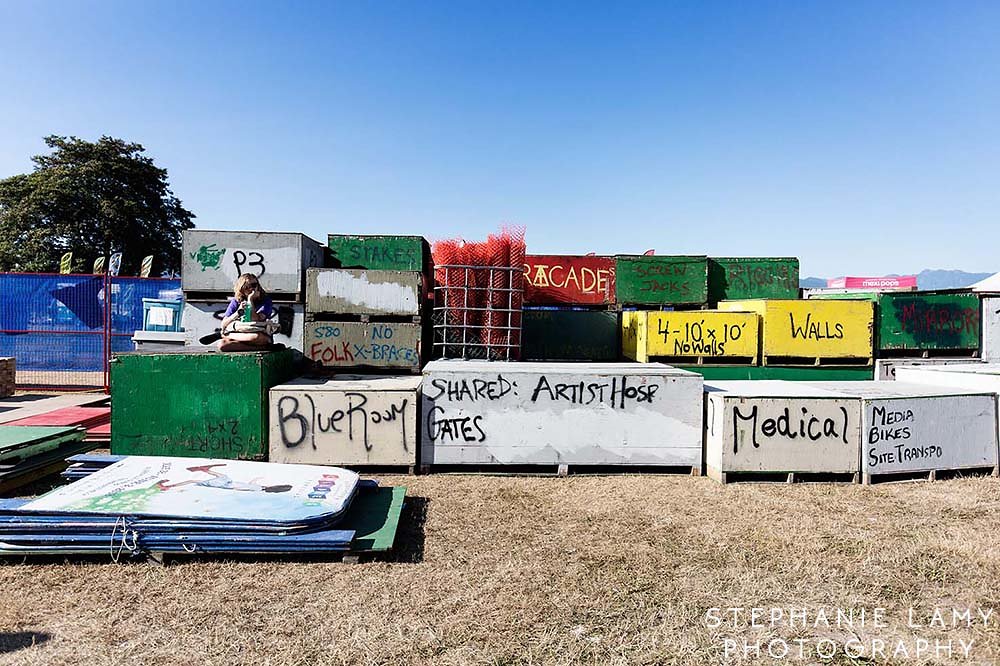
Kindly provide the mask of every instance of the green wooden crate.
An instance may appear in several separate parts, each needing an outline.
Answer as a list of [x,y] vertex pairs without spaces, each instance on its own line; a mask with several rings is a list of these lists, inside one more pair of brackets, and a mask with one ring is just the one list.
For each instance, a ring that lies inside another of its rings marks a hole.
[[690,365],[676,367],[701,374],[705,380],[777,380],[800,381],[868,381],[874,379],[874,368],[870,366],[866,367],[835,366],[821,367],[787,367],[765,366],[725,366]]
[[360,269],[428,272],[431,264],[429,243],[421,236],[382,235],[349,235],[329,234],[328,245],[331,251],[332,267]]
[[724,300],[766,299],[797,299],[799,294],[799,262],[797,258],[708,258],[708,301],[714,303]]
[[155,455],[266,460],[268,448],[268,389],[295,377],[298,354],[291,349],[273,352],[131,353],[116,354],[111,364],[112,426],[112,453],[124,455]]
[[667,256],[617,255],[616,260],[616,299],[618,304],[637,305],[691,305],[706,303],[708,294],[708,262],[706,256]]
[[973,293],[904,292],[906,293],[883,293],[878,300],[878,326],[879,346],[880,350],[975,350],[979,349],[981,324],[979,297]]
[[620,357],[620,332],[619,313],[606,311],[540,310],[524,310],[522,325],[522,360],[533,361],[561,360],[598,361],[614,361]]

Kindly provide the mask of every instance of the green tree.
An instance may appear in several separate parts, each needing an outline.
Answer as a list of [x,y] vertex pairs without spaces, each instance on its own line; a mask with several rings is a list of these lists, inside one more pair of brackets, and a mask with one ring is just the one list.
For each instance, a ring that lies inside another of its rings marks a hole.
[[0,180],[0,271],[58,271],[59,257],[66,251],[74,252],[73,271],[89,272],[96,257],[123,252],[122,274],[137,274],[143,256],[154,254],[154,273],[180,270],[181,231],[193,227],[193,215],[170,190],[166,170],[156,166],[142,145],[105,136],[95,143],[73,137],[50,136],[44,139],[52,154],[33,156],[34,171]]

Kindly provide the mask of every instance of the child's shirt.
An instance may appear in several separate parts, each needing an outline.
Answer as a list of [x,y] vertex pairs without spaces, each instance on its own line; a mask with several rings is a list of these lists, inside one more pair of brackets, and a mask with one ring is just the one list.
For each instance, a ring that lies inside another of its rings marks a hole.
[[[273,304],[270,298],[265,298],[261,304],[257,309],[256,312],[265,316],[265,318],[270,319],[273,315]],[[236,312],[240,305],[240,301],[234,297],[230,299],[228,308],[223,318],[233,315]]]

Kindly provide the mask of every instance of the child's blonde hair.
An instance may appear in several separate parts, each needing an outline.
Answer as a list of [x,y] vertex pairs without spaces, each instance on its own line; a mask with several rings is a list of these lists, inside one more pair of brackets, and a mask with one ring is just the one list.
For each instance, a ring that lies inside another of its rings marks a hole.
[[257,286],[257,290],[262,298],[267,295],[257,276],[251,273],[243,273],[236,281],[234,288],[234,292],[235,298],[239,301],[243,301],[249,292],[248,285],[252,280]]

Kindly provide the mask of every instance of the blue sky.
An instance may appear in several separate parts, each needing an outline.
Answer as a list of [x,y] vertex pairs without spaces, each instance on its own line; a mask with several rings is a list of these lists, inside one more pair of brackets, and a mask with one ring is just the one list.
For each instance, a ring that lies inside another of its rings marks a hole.
[[483,238],[503,221],[526,225],[529,251],[682,254],[799,256],[803,275],[880,274],[934,268],[1000,271],[1000,2],[475,2],[6,2],[0,11],[0,177],[27,171],[44,135],[115,136],[139,142],[169,171],[172,188],[204,228],[298,230],[322,241],[329,232],[399,232],[441,237]]

